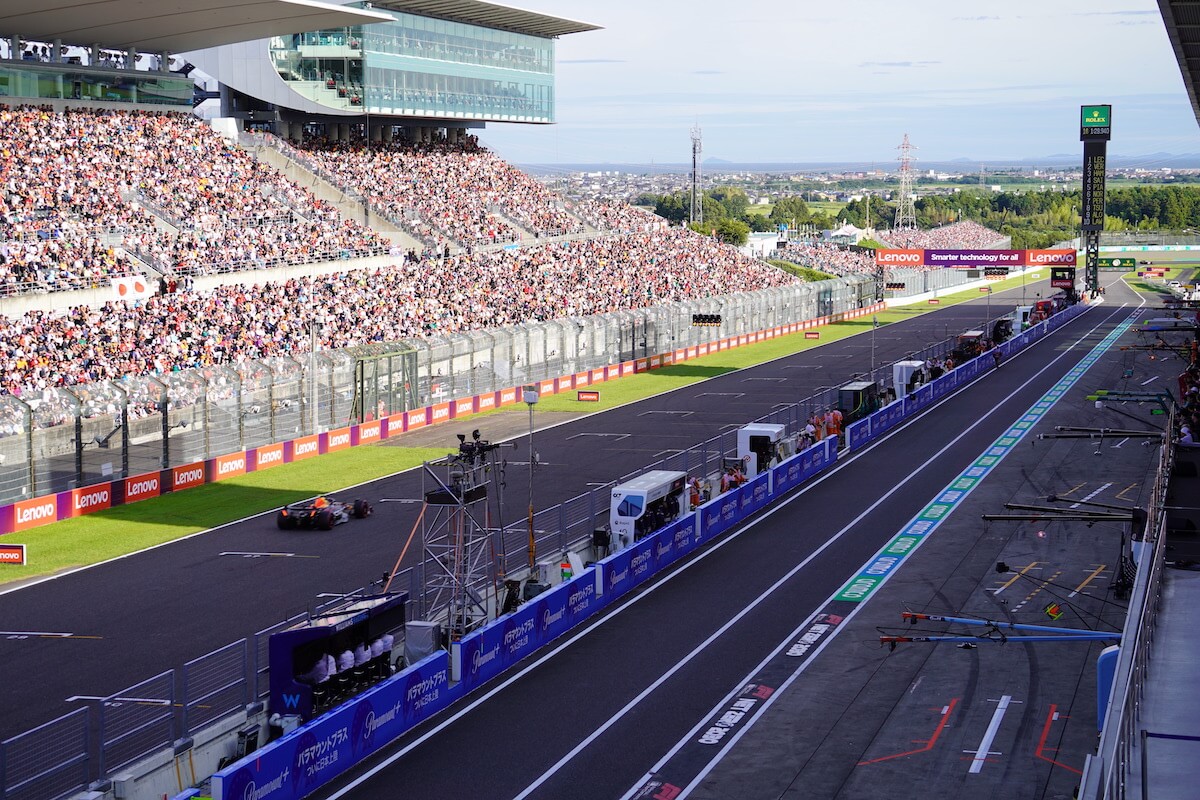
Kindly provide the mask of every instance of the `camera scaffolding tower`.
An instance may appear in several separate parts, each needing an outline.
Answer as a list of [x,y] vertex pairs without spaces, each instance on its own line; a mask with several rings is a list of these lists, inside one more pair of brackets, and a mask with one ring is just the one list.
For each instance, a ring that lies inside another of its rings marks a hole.
[[503,501],[505,462],[497,453],[504,445],[481,440],[479,430],[474,430],[470,441],[460,433],[458,452],[423,465],[423,505],[414,530],[419,526],[422,537],[422,557],[419,570],[422,611],[426,620],[445,620],[450,641],[455,641],[484,625],[493,617],[500,604],[500,584],[504,578]]

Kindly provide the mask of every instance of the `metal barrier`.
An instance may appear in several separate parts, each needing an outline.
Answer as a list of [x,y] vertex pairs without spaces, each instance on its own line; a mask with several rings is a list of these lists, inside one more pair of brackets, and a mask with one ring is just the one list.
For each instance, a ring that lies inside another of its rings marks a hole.
[[[427,340],[380,343],[304,355],[294,359],[285,356],[150,376],[126,376],[118,380],[49,389],[31,401],[9,395],[0,395],[0,504],[144,474],[440,403],[575,373],[868,307],[874,299],[873,278],[857,276],[639,309],[431,337]],[[692,326],[693,313],[721,314],[720,326]]]
[[[1163,590],[1162,577],[1165,561],[1167,516],[1165,512],[1167,490],[1174,459],[1174,447],[1164,441],[1155,482],[1147,508],[1146,536],[1154,536],[1153,547],[1144,553],[1139,563],[1129,604],[1115,673],[1096,755],[1089,755],[1085,763],[1078,796],[1090,800],[1123,800],[1126,796],[1134,752],[1142,744],[1139,714],[1148,673]],[[1176,410],[1171,406],[1165,431],[1174,431]]]
[[84,707],[0,743],[0,800],[57,800],[83,789],[88,785],[90,708]]
[[169,670],[123,691],[105,698],[100,703],[100,748],[98,766],[100,776],[108,775],[160,748],[172,746],[175,736],[175,670]]
[[248,703],[248,640],[242,639],[225,647],[185,663],[182,672],[182,735],[187,736],[215,721],[243,711]]

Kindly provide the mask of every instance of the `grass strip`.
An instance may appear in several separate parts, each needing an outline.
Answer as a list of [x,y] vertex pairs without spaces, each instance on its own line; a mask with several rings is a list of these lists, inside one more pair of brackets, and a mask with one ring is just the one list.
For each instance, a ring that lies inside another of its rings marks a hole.
[[[453,448],[417,448],[391,445],[359,447],[269,469],[60,522],[3,537],[26,544],[30,563],[23,566],[6,565],[0,569],[0,586],[114,558],[273,509],[324,492],[336,493],[330,486],[346,487],[381,478],[445,455]],[[697,358],[663,368],[602,383],[600,403],[579,403],[571,391],[543,398],[538,404],[539,412],[577,412],[609,409],[871,330],[870,316],[819,327],[820,339],[807,339],[801,332]],[[977,288],[939,295],[939,306],[920,304],[881,311],[875,315],[881,326],[908,319],[947,306],[979,298],[981,293]],[[991,284],[994,290],[1020,286],[1020,276]],[[523,405],[487,413],[526,413]]]

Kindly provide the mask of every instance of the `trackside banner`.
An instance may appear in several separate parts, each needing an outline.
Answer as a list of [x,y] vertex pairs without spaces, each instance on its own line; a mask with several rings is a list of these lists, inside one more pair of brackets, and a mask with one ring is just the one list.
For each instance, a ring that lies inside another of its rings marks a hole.
[[[139,501],[287,463],[314,458],[322,454],[380,441],[412,430],[520,402],[520,387],[512,387],[467,398],[445,399],[436,404],[353,425],[230,454],[220,454],[208,460],[64,492],[0,505],[0,536],[126,503]],[[707,345],[611,365],[539,382],[541,394],[549,394],[614,379],[685,360],[711,351]],[[830,317],[823,317],[728,339],[728,347],[816,327],[837,319],[853,319],[881,311],[885,304],[877,304]]]
[[461,684],[451,688],[449,660],[446,652],[440,652],[416,664],[321,717],[275,741],[213,776],[212,787],[214,800],[300,800],[461,696]]
[[1077,258],[1076,250],[1064,249],[998,250],[988,249],[894,249],[882,248],[875,251],[875,263],[880,266],[903,267],[916,267],[920,266],[966,268],[1041,266],[1075,266]]

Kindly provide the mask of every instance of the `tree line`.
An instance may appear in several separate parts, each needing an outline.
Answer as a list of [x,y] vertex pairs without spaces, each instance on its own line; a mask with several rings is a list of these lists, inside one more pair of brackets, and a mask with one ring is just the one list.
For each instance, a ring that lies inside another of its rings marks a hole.
[[[1041,248],[1078,236],[1081,190],[1062,191],[996,192],[966,189],[949,195],[928,195],[915,200],[917,224],[924,229],[965,219],[974,220],[1012,239],[1014,249]],[[824,213],[813,213],[801,197],[793,196],[776,201],[769,216],[750,212],[747,192],[737,187],[719,187],[703,192],[703,223],[692,226],[701,233],[711,234],[714,230],[719,237],[734,244],[744,244],[750,232],[774,231],[780,223],[793,227],[809,225],[821,230],[834,228],[843,220],[858,227],[872,227],[884,231],[895,218],[896,205],[873,193],[849,202],[835,219]],[[1106,192],[1106,230],[1181,231],[1200,228],[1200,189],[1188,186],[1154,185],[1112,188]],[[679,224],[690,218],[691,202],[690,191],[663,195],[644,194],[637,203],[653,206],[657,215]]]

